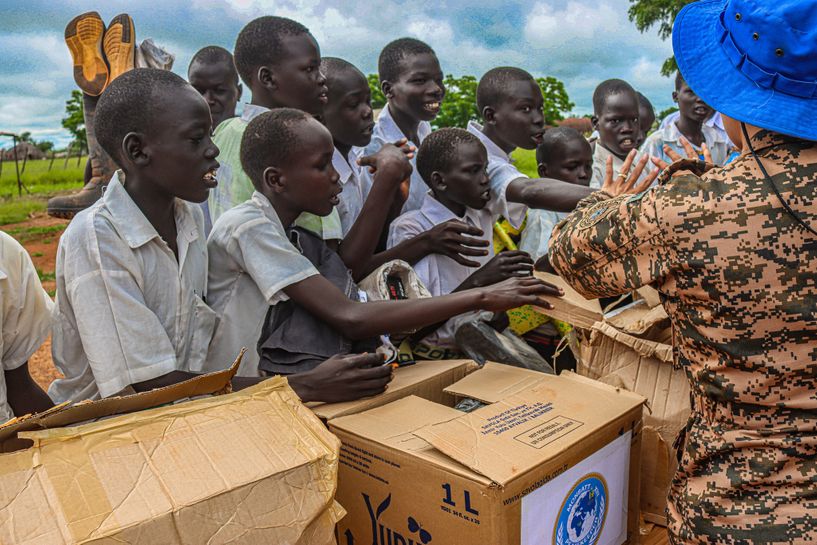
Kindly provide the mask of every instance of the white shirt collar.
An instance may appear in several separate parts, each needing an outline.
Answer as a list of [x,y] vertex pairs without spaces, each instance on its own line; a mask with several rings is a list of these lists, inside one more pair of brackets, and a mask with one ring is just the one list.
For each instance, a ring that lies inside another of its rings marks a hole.
[[467,131],[477,136],[486,148],[489,157],[498,160],[509,163],[513,162],[512,156],[503,150],[483,133],[483,126],[473,121],[469,121],[467,127]]
[[[338,172],[340,178],[340,182],[344,185],[352,179],[353,173],[353,169],[341,152],[335,147],[332,161],[334,169]],[[354,153],[350,152],[352,160],[356,159]]]
[[[393,143],[407,137],[398,126],[391,115],[388,103],[382,110],[377,121],[377,127],[381,136],[386,142]],[[432,131],[430,123],[426,121],[420,121],[417,132],[420,142],[411,142],[418,146]]]
[[431,224],[436,225],[453,219],[457,219],[463,221],[467,219],[470,220],[472,225],[480,227],[480,219],[479,215],[480,211],[466,206],[465,213],[462,217],[457,216],[449,209],[437,200],[431,192],[425,195],[423,203],[419,211]]
[[[109,183],[102,200],[105,207],[110,211],[111,219],[117,231],[132,249],[138,248],[159,237],[158,233],[124,188],[121,178],[123,174],[121,170],[117,170]],[[199,237],[198,229],[190,211],[183,201],[176,199],[174,205],[174,212],[179,238],[189,244]],[[182,256],[182,248],[180,248],[180,261]]]
[[[661,135],[661,139],[665,142],[673,142],[680,146],[680,139],[682,135],[676,123],[672,122],[660,129]],[[702,132],[704,136],[704,140],[710,145],[714,143],[727,143],[721,132],[708,124],[702,124]]]
[[241,117],[242,121],[247,122],[247,123],[262,113],[269,111],[271,109],[258,105],[246,103],[244,104]]

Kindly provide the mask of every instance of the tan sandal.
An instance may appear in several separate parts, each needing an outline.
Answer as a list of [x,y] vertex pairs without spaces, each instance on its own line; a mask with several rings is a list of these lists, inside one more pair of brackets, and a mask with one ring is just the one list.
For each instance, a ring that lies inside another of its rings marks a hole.
[[65,30],[65,41],[72,56],[74,68],[74,79],[81,90],[88,95],[97,96],[101,94],[108,82],[109,72],[102,50],[102,44],[105,27],[100,15],[96,12],[88,12],[76,17],[69,22]]
[[113,18],[104,34],[103,45],[103,50],[110,69],[110,76],[109,83],[124,73],[134,68],[135,56],[135,28],[132,18],[126,14],[119,14]]

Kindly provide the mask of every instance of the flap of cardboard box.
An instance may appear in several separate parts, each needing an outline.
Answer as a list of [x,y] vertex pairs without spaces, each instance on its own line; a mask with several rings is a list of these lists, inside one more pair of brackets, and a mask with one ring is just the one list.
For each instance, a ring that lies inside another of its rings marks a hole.
[[545,296],[541,297],[555,307],[551,309],[540,308],[541,312],[549,316],[577,327],[588,329],[596,322],[603,319],[602,309],[598,300],[588,300],[572,288],[567,282],[557,275],[537,271],[533,274],[538,278],[563,289],[564,297]]
[[639,300],[629,305],[607,314],[604,318],[606,322],[621,330],[633,335],[642,335],[655,326],[659,326],[665,329],[669,326],[669,317],[662,305],[650,307],[644,300]]
[[60,427],[114,415],[128,413],[165,405],[184,399],[204,395],[229,392],[232,378],[237,371],[244,354],[243,349],[231,366],[224,370],[206,374],[165,387],[130,395],[106,398],[94,401],[85,401],[73,404],[65,403],[44,412],[13,420],[0,427],[0,452],[19,449],[22,445],[12,439],[22,432]]
[[394,378],[384,393],[377,396],[354,401],[339,403],[312,403],[308,404],[315,414],[325,421],[344,416],[359,413],[391,402],[411,394],[433,400],[441,395],[445,388],[479,367],[473,360],[440,360],[438,361],[420,361],[413,365],[397,368],[394,373]]
[[[673,363],[673,352],[672,345],[640,338],[626,333],[605,322],[599,322],[592,327],[593,331],[591,335],[591,344],[593,344],[592,335],[603,334],[611,338],[634,351],[641,356],[650,358],[654,358],[666,363]],[[612,360],[616,355],[611,353],[608,357]]]
[[414,433],[448,456],[476,472],[503,486],[590,436],[614,420],[640,408],[645,399],[636,394],[565,377],[542,374],[542,382],[495,403],[448,421],[434,424],[419,429]]
[[544,373],[492,362],[486,362],[483,367],[455,383],[445,389],[445,392],[460,397],[471,398],[489,404],[493,403],[529,388],[542,381]]

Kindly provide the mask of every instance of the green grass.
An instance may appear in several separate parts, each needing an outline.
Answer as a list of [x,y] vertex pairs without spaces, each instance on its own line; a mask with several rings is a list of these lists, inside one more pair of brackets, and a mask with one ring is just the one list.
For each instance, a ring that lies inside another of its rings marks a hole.
[[41,269],[37,268],[36,270],[39,278],[41,282],[52,281],[54,281],[56,277],[54,272],[43,272]]
[[515,166],[523,173],[532,178],[538,178],[537,165],[535,157],[535,150],[529,150],[517,149],[511,154],[515,162]]
[[32,239],[41,237],[45,235],[61,233],[65,229],[66,225],[51,225],[53,226],[33,227],[19,227],[7,230],[7,233],[16,238],[20,242],[22,243]]
[[24,171],[21,176],[21,180],[25,187],[22,192],[22,196],[18,196],[18,191],[14,161],[4,161],[0,175],[0,225],[25,221],[32,213],[45,210],[48,198],[58,193],[68,191],[81,189],[87,157],[82,159],[78,166],[75,157],[69,160],[67,168],[64,169],[65,159],[55,159],[51,171],[48,170],[50,159],[28,161]]

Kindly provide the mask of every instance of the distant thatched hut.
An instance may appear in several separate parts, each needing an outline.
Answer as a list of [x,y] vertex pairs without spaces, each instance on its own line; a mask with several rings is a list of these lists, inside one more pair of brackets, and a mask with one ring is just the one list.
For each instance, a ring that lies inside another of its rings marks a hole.
[[585,117],[571,117],[557,122],[557,126],[563,126],[575,129],[586,136],[590,135],[593,131],[592,123],[590,119]]
[[[46,157],[46,154],[34,145],[29,142],[19,142],[16,147],[16,156],[18,160],[22,161],[24,158],[28,160],[42,159]],[[13,147],[2,151],[2,156],[4,161],[13,160],[15,159],[15,148]]]

